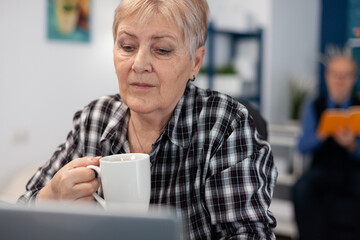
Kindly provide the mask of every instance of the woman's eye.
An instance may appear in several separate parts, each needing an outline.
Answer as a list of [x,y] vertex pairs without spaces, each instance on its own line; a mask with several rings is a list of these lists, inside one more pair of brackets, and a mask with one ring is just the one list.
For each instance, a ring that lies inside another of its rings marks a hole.
[[135,48],[131,45],[122,44],[121,47],[125,52],[133,52]]
[[155,51],[160,55],[167,55],[171,53],[173,51],[169,49],[160,48]]

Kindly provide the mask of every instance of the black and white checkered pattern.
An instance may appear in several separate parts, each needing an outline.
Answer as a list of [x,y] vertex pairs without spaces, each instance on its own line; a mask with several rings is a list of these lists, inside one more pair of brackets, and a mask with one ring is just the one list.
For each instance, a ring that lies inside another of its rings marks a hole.
[[[247,109],[228,96],[209,90],[202,90],[189,83],[182,98],[175,109],[173,115],[162,134],[153,144],[153,148],[150,154],[152,177],[151,205],[171,205],[175,207],[184,220],[188,239],[219,239],[223,238],[240,239],[275,239],[272,230],[277,224],[269,208],[277,174],[269,144],[258,137],[253,121],[249,118]],[[119,95],[102,97],[75,114],[73,130],[69,134],[64,144],[60,145],[50,160],[41,168],[36,173],[27,185],[27,192],[19,199],[19,203],[27,203],[36,198],[38,192],[53,176],[60,168],[73,159],[85,156],[101,156],[129,152],[127,133],[129,114],[128,108],[122,101]]]

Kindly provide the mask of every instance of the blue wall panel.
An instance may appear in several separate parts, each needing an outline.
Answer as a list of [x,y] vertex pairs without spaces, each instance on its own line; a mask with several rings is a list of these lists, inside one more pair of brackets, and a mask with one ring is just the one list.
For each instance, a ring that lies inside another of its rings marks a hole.
[[[320,38],[321,40],[321,53],[324,53],[325,47],[329,44],[334,44],[339,46],[343,46],[347,42],[348,36],[348,18],[349,0],[322,0],[322,19],[321,34]],[[326,93],[326,90],[324,78],[324,67],[322,64],[320,67],[320,93]]]

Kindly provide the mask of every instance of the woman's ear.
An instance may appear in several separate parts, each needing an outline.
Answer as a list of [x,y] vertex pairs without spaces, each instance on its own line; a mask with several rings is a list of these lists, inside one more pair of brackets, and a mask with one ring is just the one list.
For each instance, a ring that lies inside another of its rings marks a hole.
[[192,74],[193,75],[197,76],[200,69],[203,63],[204,58],[205,54],[205,48],[203,45],[196,50],[194,57],[194,65],[193,69]]

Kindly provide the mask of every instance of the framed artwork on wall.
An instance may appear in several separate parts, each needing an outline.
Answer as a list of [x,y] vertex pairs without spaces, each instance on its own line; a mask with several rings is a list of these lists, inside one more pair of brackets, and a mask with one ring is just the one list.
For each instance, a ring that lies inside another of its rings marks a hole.
[[53,40],[62,40],[82,42],[90,42],[90,18],[91,20],[90,11],[90,0],[47,0],[47,35],[48,39]]

